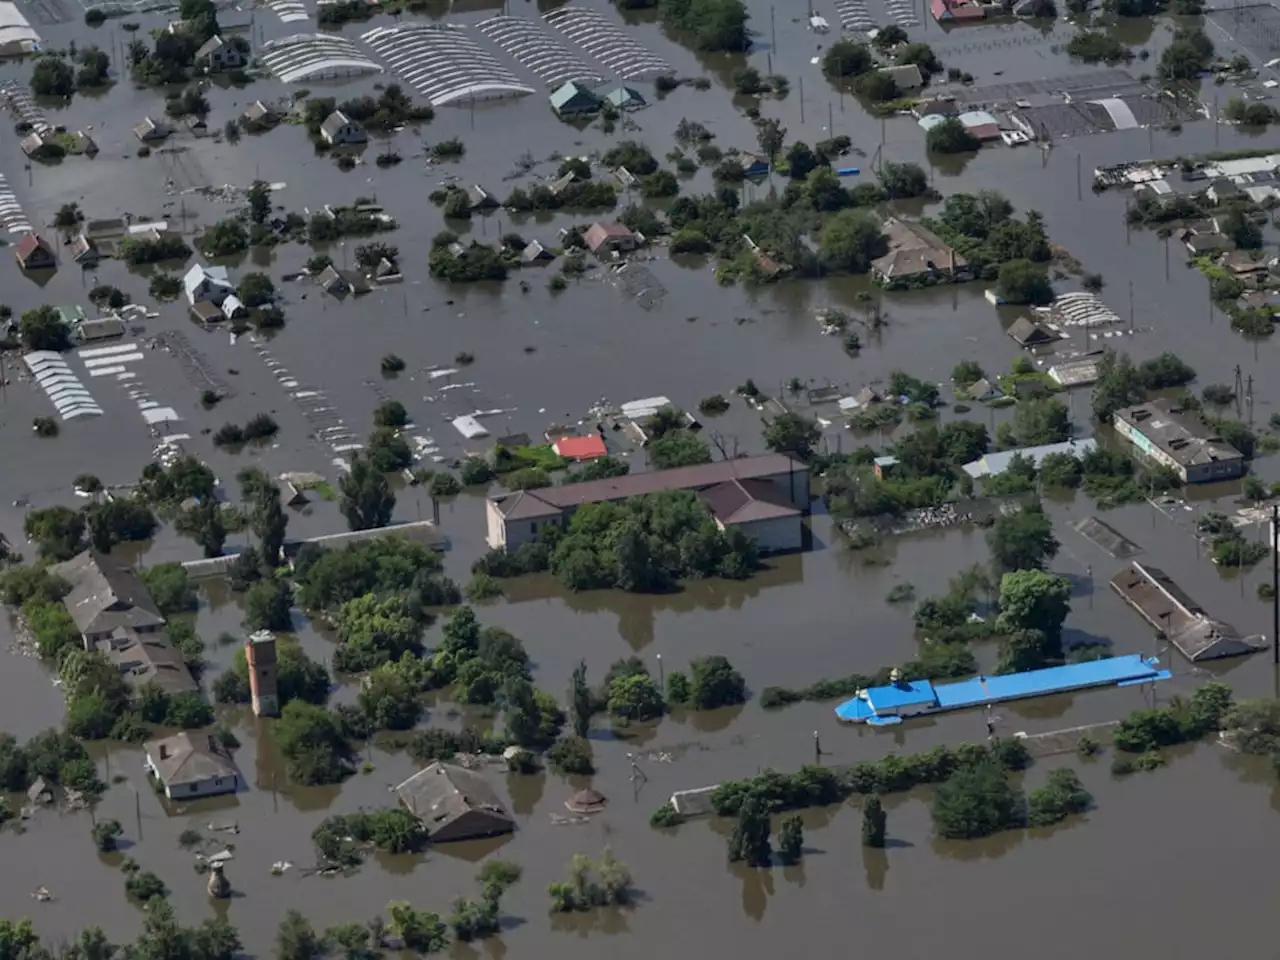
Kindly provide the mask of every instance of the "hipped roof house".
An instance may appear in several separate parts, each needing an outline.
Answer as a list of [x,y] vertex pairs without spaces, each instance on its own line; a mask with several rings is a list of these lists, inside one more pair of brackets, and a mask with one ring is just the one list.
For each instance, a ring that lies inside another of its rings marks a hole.
[[401,803],[420,819],[431,842],[447,842],[506,834],[515,831],[515,822],[489,783],[478,773],[453,764],[435,762],[398,785],[395,791]]

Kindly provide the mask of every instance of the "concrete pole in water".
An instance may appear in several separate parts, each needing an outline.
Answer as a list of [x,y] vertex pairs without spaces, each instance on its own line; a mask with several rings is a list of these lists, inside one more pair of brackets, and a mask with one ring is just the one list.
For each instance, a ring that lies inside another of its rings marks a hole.
[[1271,522],[1272,544],[1272,586],[1273,590],[1272,605],[1272,613],[1273,631],[1271,640],[1273,653],[1273,665],[1280,666],[1280,552],[1276,551],[1280,543],[1280,506],[1273,504]]

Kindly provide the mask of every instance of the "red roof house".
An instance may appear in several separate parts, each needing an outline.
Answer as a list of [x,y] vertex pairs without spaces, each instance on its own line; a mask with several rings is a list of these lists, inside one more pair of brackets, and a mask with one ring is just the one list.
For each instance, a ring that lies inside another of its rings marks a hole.
[[986,12],[984,8],[974,3],[963,2],[963,0],[931,0],[931,10],[936,20],[940,22],[951,20],[972,20],[985,18]]
[[15,256],[22,270],[34,270],[52,268],[56,266],[56,257],[51,247],[35,233],[26,233],[15,247]]
[[617,252],[635,249],[637,245],[637,237],[631,230],[621,223],[605,223],[597,221],[591,225],[584,234],[584,241],[591,252],[598,255],[604,252]]
[[594,433],[586,436],[568,436],[557,439],[553,445],[553,449],[558,456],[568,459],[578,461],[592,460],[606,455],[607,451],[604,441],[599,435]]

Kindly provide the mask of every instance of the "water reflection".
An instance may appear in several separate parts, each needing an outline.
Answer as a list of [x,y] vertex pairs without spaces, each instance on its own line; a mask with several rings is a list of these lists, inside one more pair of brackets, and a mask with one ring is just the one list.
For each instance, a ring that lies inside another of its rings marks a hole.
[[878,892],[884,890],[889,869],[889,862],[887,852],[883,849],[862,846],[865,875],[868,888]]

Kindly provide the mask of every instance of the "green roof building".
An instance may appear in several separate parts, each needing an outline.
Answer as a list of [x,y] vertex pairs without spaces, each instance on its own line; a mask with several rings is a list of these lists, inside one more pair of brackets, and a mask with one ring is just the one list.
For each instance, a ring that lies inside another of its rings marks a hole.
[[636,109],[646,106],[647,102],[639,92],[632,88],[625,86],[619,86],[605,96],[605,100],[618,109]]
[[573,82],[569,81],[554,91],[549,98],[552,108],[560,119],[598,112],[600,101],[594,92]]

